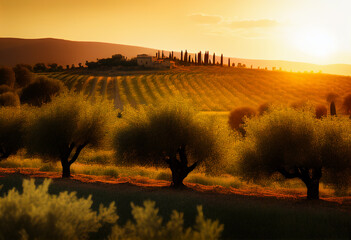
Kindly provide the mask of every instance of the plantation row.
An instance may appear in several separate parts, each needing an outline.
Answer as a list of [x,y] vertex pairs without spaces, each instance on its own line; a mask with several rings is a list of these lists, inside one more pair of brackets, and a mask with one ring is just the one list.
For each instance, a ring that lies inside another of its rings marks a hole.
[[176,71],[164,73],[155,73],[139,75],[132,74],[125,76],[98,76],[80,75],[65,73],[48,73],[49,77],[61,80],[71,91],[78,92],[82,92],[89,97],[102,96],[114,101],[115,107],[121,109],[126,105],[135,106],[141,104],[156,104],[171,96],[179,96],[189,99],[199,109],[203,111],[229,111],[234,108],[240,106],[245,106],[256,107],[263,103],[277,103],[292,104],[303,101],[308,101],[315,105],[326,104],[325,97],[329,92],[335,92],[340,96],[344,96],[351,90],[351,81],[349,77],[319,74],[306,74],[279,72],[270,72],[257,70],[245,69],[222,70],[214,71],[205,69],[202,71]]

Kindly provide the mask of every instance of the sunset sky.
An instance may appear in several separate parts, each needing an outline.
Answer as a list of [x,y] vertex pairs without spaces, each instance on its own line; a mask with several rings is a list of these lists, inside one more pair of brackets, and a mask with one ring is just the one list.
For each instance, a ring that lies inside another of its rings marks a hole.
[[179,51],[184,48],[191,52],[208,50],[211,52],[222,53],[226,56],[242,58],[286,60],[309,62],[322,64],[341,63],[351,64],[351,0],[345,0],[172,0],[64,0],[60,1],[48,0],[0,0],[0,37],[39,38],[44,38],[48,37],[82,41],[97,41],[133,45],[161,49]]

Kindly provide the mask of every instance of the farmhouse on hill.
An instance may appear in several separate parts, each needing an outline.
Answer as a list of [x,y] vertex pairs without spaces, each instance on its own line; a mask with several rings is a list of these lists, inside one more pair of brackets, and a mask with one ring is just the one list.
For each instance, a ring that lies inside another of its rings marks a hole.
[[170,60],[171,59],[157,59],[156,57],[150,56],[146,54],[140,54],[138,55],[137,56],[137,64],[140,66],[142,66],[150,68],[172,68],[175,66],[175,62]]

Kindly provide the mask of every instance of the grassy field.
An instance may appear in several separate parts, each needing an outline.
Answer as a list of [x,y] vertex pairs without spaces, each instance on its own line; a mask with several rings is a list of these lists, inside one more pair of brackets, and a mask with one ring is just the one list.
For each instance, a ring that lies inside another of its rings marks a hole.
[[[337,204],[323,201],[317,203],[299,199],[280,199],[256,197],[242,195],[210,193],[195,191],[191,189],[184,191],[175,191],[168,188],[158,187],[142,187],[129,184],[87,183],[75,180],[55,178],[49,190],[50,193],[57,193],[63,191],[76,191],[79,197],[91,195],[94,202],[93,208],[97,210],[100,203],[108,204],[112,201],[116,201],[117,211],[120,217],[119,223],[124,224],[127,219],[131,219],[131,213],[130,201],[140,205],[145,200],[151,199],[156,202],[156,206],[160,209],[159,213],[167,221],[173,208],[184,213],[186,227],[194,222],[197,204],[203,206],[205,216],[214,219],[218,219],[225,226],[222,239],[249,239],[253,238],[286,239],[350,239],[350,209],[339,208]],[[0,182],[3,186],[0,193],[3,194],[13,187],[21,189],[22,179],[27,177],[21,174],[1,174]],[[37,182],[42,182],[42,177]]]
[[98,94],[114,101],[116,107],[121,109],[127,104],[134,106],[140,104],[154,104],[165,98],[178,95],[188,99],[202,111],[228,111],[239,106],[247,106],[256,107],[263,103],[282,103],[289,104],[304,101],[308,101],[313,104],[326,104],[326,95],[331,91],[343,96],[351,92],[351,77],[323,74],[285,72],[221,67],[189,67],[165,71],[135,72],[123,73],[113,72],[108,75],[100,73],[82,75],[73,72],[49,73],[49,77],[62,80],[71,91],[82,92],[92,98]]

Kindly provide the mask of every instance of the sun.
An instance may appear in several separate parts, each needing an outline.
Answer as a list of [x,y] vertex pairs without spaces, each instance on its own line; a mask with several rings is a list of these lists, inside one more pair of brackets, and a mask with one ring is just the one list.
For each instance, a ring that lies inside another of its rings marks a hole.
[[304,53],[313,57],[326,57],[330,55],[335,52],[336,48],[336,42],[332,35],[329,32],[322,28],[314,27],[308,27],[294,31],[291,37],[292,42],[298,50]]

